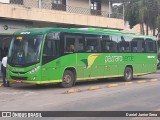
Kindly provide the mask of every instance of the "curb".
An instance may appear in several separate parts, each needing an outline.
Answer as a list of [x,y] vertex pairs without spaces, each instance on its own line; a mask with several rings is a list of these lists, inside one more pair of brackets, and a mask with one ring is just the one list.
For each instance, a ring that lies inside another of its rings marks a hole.
[[100,89],[100,86],[92,86],[90,87],[86,90],[91,90],[89,91],[94,90]]
[[118,84],[110,84],[105,87],[111,88],[109,87],[116,87],[120,85]]
[[134,83],[132,82],[127,82],[123,84],[127,85],[132,85]]
[[160,80],[157,79],[152,79],[148,80],[141,80],[133,82],[128,82],[116,84],[111,84],[104,86],[99,87],[101,86],[93,86],[89,87],[86,89],[73,89],[67,90],[63,93],[67,94],[80,92],[85,91],[92,91],[104,88],[109,88],[116,87],[124,85],[128,85],[137,84],[151,82],[156,82]]
[[159,80],[157,79],[151,79],[150,82],[157,82]]
[[137,83],[144,83],[148,81],[143,80],[139,80],[141,81],[137,81]]
[[69,89],[71,90],[67,90],[63,93],[67,94],[80,92],[82,91],[79,89]]

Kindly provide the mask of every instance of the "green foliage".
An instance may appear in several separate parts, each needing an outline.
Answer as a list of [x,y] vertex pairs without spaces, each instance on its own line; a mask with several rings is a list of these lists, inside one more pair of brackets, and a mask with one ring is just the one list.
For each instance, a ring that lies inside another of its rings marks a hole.
[[[144,24],[150,28],[152,31],[153,29],[153,35],[155,35],[155,30],[160,27],[156,25],[160,25],[157,21],[158,19],[159,21],[158,17],[160,14],[159,8],[160,4],[160,0],[130,0],[126,3],[125,14],[125,21],[128,21],[130,26],[130,28],[132,28],[136,25],[138,24],[142,25]],[[148,34],[148,30],[147,28],[146,34]]]
[[138,20],[136,16],[137,16],[137,14],[136,7],[138,6],[134,5],[132,7],[132,4],[128,4],[127,8],[126,6],[125,16],[125,20],[129,22],[130,28],[133,28],[137,23],[138,25]]

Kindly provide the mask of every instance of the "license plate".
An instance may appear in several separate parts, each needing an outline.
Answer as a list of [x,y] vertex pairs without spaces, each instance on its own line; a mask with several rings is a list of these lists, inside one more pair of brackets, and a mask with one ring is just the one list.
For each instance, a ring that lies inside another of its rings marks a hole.
[[17,83],[21,83],[23,81],[21,80],[16,80]]

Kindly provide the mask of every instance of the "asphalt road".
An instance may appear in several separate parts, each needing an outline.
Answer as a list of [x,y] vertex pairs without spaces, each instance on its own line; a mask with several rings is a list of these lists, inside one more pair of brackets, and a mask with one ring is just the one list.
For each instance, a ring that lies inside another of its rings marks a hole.
[[[65,89],[61,88],[57,85],[48,85],[40,87],[35,86],[35,85],[13,84],[8,88],[0,87],[0,111],[160,111],[160,72],[158,71],[157,73],[143,76],[135,78],[132,82],[126,83],[121,81],[117,79],[109,79],[78,83],[75,87]],[[80,117],[75,119],[81,119]]]

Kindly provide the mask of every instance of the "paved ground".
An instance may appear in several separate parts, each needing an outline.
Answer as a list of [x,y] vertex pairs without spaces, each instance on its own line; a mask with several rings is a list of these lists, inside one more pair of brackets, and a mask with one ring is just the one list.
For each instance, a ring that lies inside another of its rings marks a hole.
[[[0,111],[145,111],[151,111],[155,110],[156,111],[160,111],[160,101],[159,103],[160,97],[159,91],[160,85],[160,71],[157,71],[157,73],[134,78],[133,82],[127,82],[127,83],[120,81],[116,79],[95,81],[77,83],[75,87],[65,89],[61,88],[57,85],[50,85],[39,87],[34,85],[20,84],[12,84],[10,88],[0,87]],[[84,118],[69,118],[67,120],[81,120]],[[88,120],[92,119],[93,120],[98,120],[95,118],[85,118]],[[98,119],[102,119],[106,120],[106,118],[98,118]],[[45,118],[49,120],[53,118]],[[131,118],[134,120],[138,118]],[[143,119],[143,120],[147,119],[150,120],[150,118]],[[58,117],[53,119],[59,119]],[[67,118],[61,118],[63,120]],[[15,117],[11,119],[16,119]]]
[[[160,73],[155,73],[157,74],[152,74],[135,78],[132,82],[127,83],[117,80],[106,80],[90,82],[86,82],[78,83],[75,87],[67,89],[63,89],[58,86],[54,85],[50,85],[42,87],[38,87],[34,85],[14,84],[8,88],[0,87],[0,111],[39,111],[145,111],[160,111],[160,101],[159,103],[160,96],[159,92],[160,84]],[[69,118],[68,119],[64,117],[59,119],[66,120],[80,120],[85,118]],[[90,119],[94,120],[101,119],[105,120],[110,118],[86,118],[84,119],[90,120]],[[53,119],[57,120],[58,118],[44,118],[48,120]],[[142,120],[149,120],[152,118],[144,118]],[[141,120],[142,118],[130,118],[128,119],[139,119]],[[17,118],[11,118],[15,120]]]

